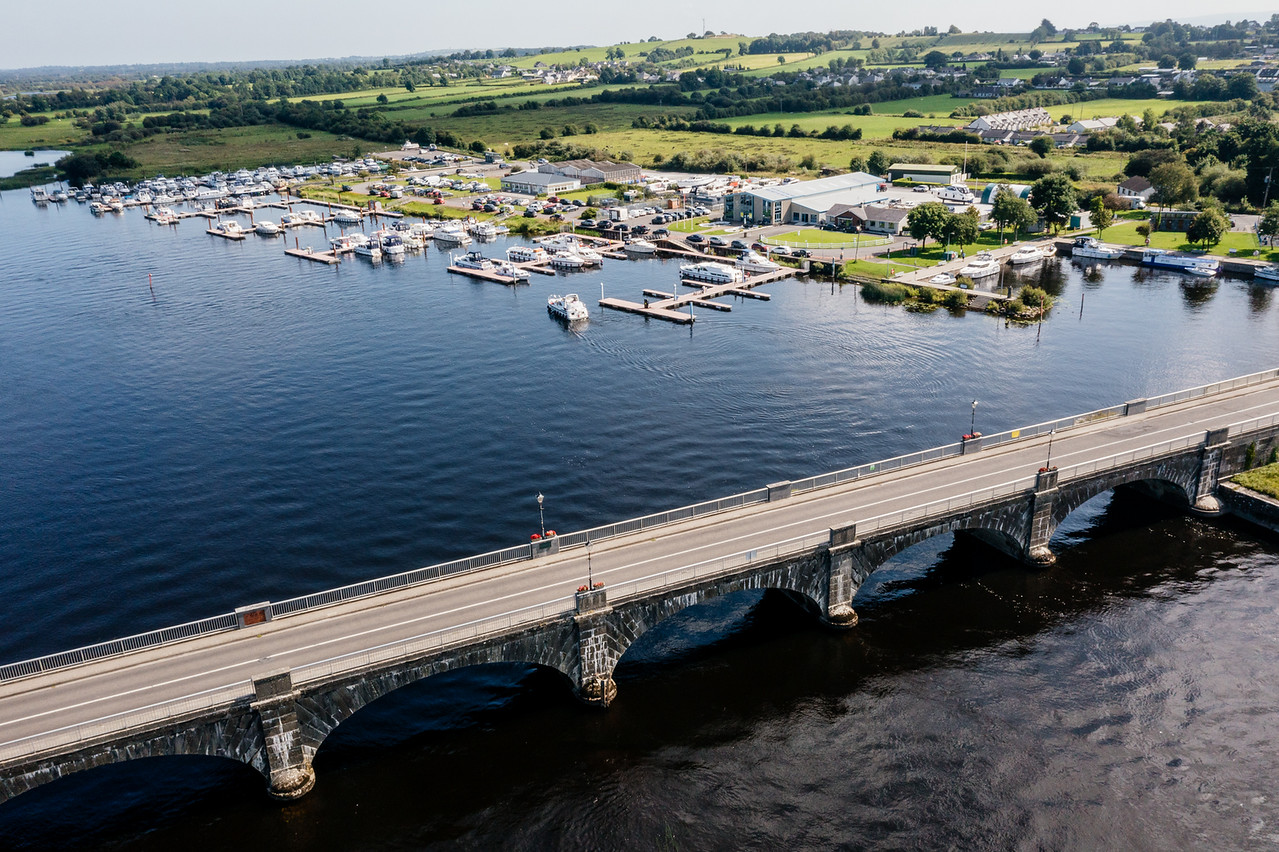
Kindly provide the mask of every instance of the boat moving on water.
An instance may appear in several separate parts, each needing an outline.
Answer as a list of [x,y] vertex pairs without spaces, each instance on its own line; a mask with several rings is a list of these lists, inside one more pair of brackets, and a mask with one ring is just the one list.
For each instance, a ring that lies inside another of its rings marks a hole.
[[553,295],[548,297],[548,312],[559,318],[570,322],[574,322],[588,319],[589,315],[588,309],[577,294]]

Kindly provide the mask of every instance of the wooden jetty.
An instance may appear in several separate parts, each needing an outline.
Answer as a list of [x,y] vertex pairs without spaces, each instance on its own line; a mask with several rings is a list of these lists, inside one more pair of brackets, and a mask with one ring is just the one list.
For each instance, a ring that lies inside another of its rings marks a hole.
[[248,232],[230,233],[212,228],[210,228],[205,231],[208,234],[221,237],[226,239],[239,241],[245,239]]
[[797,270],[786,266],[774,271],[750,277],[743,281],[720,284],[707,284],[682,278],[681,283],[697,292],[682,294],[670,294],[652,290],[645,290],[644,295],[659,298],[656,302],[637,303],[615,298],[602,298],[598,304],[602,307],[682,324],[695,322],[694,314],[680,310],[690,305],[718,311],[731,311],[733,306],[711,300],[724,295],[745,296],[767,300],[769,295],[752,293],[752,289],[763,284],[784,279],[795,275]]
[[528,282],[490,270],[484,270],[461,267],[451,265],[446,268],[448,272],[482,280],[490,281],[510,286],[524,284]]
[[304,249],[285,249],[284,253],[289,256],[332,265],[340,263],[341,260],[336,251],[331,250],[318,252],[308,247]]

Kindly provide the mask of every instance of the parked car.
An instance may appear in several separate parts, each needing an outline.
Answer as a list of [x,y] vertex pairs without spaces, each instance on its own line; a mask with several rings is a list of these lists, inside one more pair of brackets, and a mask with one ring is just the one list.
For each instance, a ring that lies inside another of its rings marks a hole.
[[771,253],[781,256],[788,256],[792,253],[789,248],[785,246],[771,246],[770,249]]
[[595,219],[581,219],[578,226],[585,228],[594,228],[596,224]]
[[653,230],[651,235],[656,238],[661,238],[669,236],[669,231],[665,228],[657,228]]
[[928,192],[931,190],[927,185],[920,184],[913,187],[913,192]]
[[644,225],[637,225],[631,228],[631,233],[635,235],[644,235],[648,233],[648,227]]
[[749,246],[744,240],[736,239],[731,242],[731,246],[733,249],[744,250],[748,249]]
[[694,233],[687,238],[688,242],[693,243],[701,243],[705,241],[703,236],[700,234]]
[[656,225],[666,224],[667,218],[663,215],[657,215],[651,220],[651,224]]
[[807,250],[801,249],[795,249],[790,252],[790,256],[797,258],[807,258],[811,256]]
[[580,208],[585,206],[584,202],[580,199],[572,199],[571,204],[575,207]]
[[524,211],[523,216],[527,218],[536,218],[537,212],[531,208],[529,208]]
[[624,223],[620,223],[616,225],[617,230],[621,232],[628,232],[630,228],[629,224]]
[[709,244],[713,246],[722,247],[727,246],[728,242],[722,237],[716,235],[709,238]]

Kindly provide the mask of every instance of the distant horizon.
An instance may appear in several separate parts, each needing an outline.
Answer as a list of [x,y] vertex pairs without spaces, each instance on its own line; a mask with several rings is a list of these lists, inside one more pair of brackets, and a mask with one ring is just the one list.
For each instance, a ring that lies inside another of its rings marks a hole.
[[[933,25],[944,31],[952,23],[965,32],[1030,32],[1046,14],[1043,8],[1001,2],[974,9],[966,19],[955,16],[953,5],[935,0],[919,0],[908,9],[834,10],[822,20],[788,23],[761,0],[709,0],[695,7],[666,0],[653,0],[645,7],[649,23],[605,18],[590,0],[562,0],[554,17],[529,16],[528,7],[505,0],[491,0],[480,23],[475,13],[456,7],[436,9],[418,19],[413,8],[398,14],[381,27],[349,25],[350,5],[332,0],[313,0],[303,12],[256,18],[251,29],[213,7],[163,4],[150,0],[118,0],[110,5],[80,0],[55,0],[50,4],[25,4],[6,15],[11,22],[1,71],[146,65],[328,62],[467,50],[607,45],[648,39],[672,40],[708,30],[755,36],[806,31],[857,30],[896,33]],[[1124,21],[1108,19],[1115,7],[1099,0],[1082,0],[1068,9],[1048,11],[1047,16],[1059,28],[1083,29],[1094,20],[1103,27],[1140,26],[1167,19],[1199,24],[1245,19],[1266,20],[1275,12],[1272,0],[1240,0],[1232,11],[1204,15],[1202,5],[1184,0],[1135,0],[1123,8]],[[441,41],[458,42],[472,35],[475,44],[450,46]],[[210,37],[194,38],[191,33],[212,33]]]

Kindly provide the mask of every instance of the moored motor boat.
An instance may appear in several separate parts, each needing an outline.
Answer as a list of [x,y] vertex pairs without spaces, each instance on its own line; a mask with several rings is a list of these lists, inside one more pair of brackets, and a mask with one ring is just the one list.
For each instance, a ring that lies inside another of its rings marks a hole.
[[280,227],[275,223],[268,220],[262,220],[255,224],[254,230],[258,235],[267,236],[277,236],[280,232]]
[[1254,278],[1268,281],[1279,282],[1279,264],[1269,264],[1271,265],[1260,267],[1256,267],[1253,272]]
[[582,269],[587,265],[587,261],[575,253],[567,250],[561,250],[554,253],[549,260],[551,266],[562,269]]
[[1106,245],[1095,238],[1085,236],[1076,238],[1072,247],[1072,256],[1079,258],[1116,259],[1122,256],[1124,250]]
[[531,278],[531,274],[526,270],[519,267],[509,261],[501,261],[495,263],[493,267],[494,271],[510,278],[517,282],[523,281],[527,281]]
[[1024,246],[1020,248],[1009,257],[1010,264],[1015,265],[1021,265],[1043,261],[1044,256],[1039,248],[1031,246]]
[[744,281],[744,275],[741,269],[720,263],[708,262],[701,262],[693,264],[685,264],[680,266],[680,272],[682,278],[716,284],[726,284]]
[[756,272],[760,273],[771,272],[780,269],[780,265],[755,251],[747,249],[738,258],[735,265],[748,272]]
[[974,279],[997,274],[999,270],[999,262],[988,252],[981,252],[960,269],[958,274]]
[[485,271],[492,271],[494,268],[494,263],[483,255],[480,251],[470,251],[459,257],[450,256],[451,265],[458,268]]
[[1142,263],[1159,268],[1171,269],[1205,277],[1215,276],[1218,272],[1220,267],[1217,260],[1203,256],[1183,254],[1160,249],[1146,248],[1143,252]]
[[637,238],[629,241],[623,246],[623,250],[629,254],[652,254],[656,252],[656,245],[642,238]]
[[929,279],[929,283],[936,285],[955,285],[957,280],[956,276],[948,272],[943,272],[933,276]]
[[541,246],[535,245],[533,246],[512,246],[507,248],[506,253],[508,260],[515,262],[536,262],[545,261],[548,257],[547,251]]

